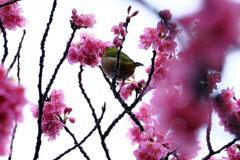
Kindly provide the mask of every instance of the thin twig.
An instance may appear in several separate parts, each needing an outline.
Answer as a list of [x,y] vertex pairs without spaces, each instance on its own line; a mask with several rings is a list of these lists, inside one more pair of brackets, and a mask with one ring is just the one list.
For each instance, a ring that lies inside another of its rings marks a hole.
[[238,137],[232,140],[232,141],[225,145],[223,147],[216,151],[213,151],[210,155],[210,153],[206,156],[203,158],[201,159],[203,160],[207,160],[212,156],[215,154],[219,153],[224,149],[229,147],[235,143],[236,141],[240,140],[240,137]]
[[[92,112],[93,117],[95,121],[96,124],[97,122],[97,117],[95,111],[95,110],[92,105],[90,99],[87,95],[84,88],[83,89],[82,78],[82,73],[84,70],[82,65],[80,65],[80,70],[78,74],[79,83],[79,87],[81,91],[84,96],[84,97],[88,103],[90,108]],[[108,149],[105,142],[105,139],[102,133],[101,126],[100,124],[97,128],[98,130],[98,131],[101,141],[102,146],[106,155],[106,156],[108,159],[109,160],[111,159],[109,153]]]
[[78,146],[79,146],[84,143],[87,139],[87,138],[91,136],[91,135],[97,128],[101,122],[102,119],[106,109],[106,104],[104,104],[104,106],[102,108],[102,112],[101,116],[98,120],[98,121],[95,125],[94,127],[89,133],[85,138],[84,136],[84,139],[79,143],[66,151],[58,156],[59,157],[57,157],[53,160],[57,160],[64,156],[64,155],[68,153],[74,149]]
[[54,71],[54,74],[53,74],[51,79],[50,80],[49,84],[48,84],[44,93],[43,99],[44,101],[47,97],[47,95],[49,91],[50,90],[53,83],[55,79],[59,69],[60,69],[60,68],[62,64],[66,58],[68,53],[68,51],[70,47],[70,45],[74,37],[75,33],[77,29],[78,28],[73,28],[73,31],[69,40],[67,44],[67,46],[64,53],[62,58],[61,58]]
[[137,104],[137,102],[138,104],[140,100],[141,101],[143,96],[145,95],[145,92],[147,92],[152,76],[154,72],[154,65],[156,54],[157,54],[155,50],[153,50],[153,56],[151,60],[152,61],[151,65],[151,69],[149,75],[148,74],[148,79],[146,84],[139,96],[135,100],[128,109],[131,111]]
[[[168,160],[170,155],[173,154],[175,154],[177,150],[179,148],[177,147],[173,150],[168,152],[166,156],[160,159],[163,160]],[[175,156],[176,156],[177,155],[175,155]]]
[[3,4],[0,5],[0,8],[5,6],[8,5],[12,4],[16,2],[20,1],[22,0],[14,0],[10,2],[7,2]]
[[12,137],[10,145],[10,153],[8,159],[9,160],[11,160],[12,156],[13,148],[13,143],[15,136],[16,130],[18,125],[16,121],[15,120],[15,125],[12,131],[12,136],[10,137]]
[[7,71],[6,75],[8,75],[8,74],[14,65],[16,61],[16,60],[18,57],[19,56],[20,58],[20,52],[22,45],[22,43],[26,33],[26,30],[23,30],[23,35],[19,44],[18,50],[13,60],[13,61]]
[[4,65],[5,60],[8,54],[8,49],[7,45],[8,41],[7,38],[7,34],[2,22],[2,21],[0,17],[0,27],[3,34],[4,42],[4,46],[3,44],[4,48],[4,53],[3,57],[1,61],[1,64]]
[[38,156],[40,149],[41,143],[42,129],[41,127],[42,123],[42,119],[43,111],[44,101],[42,91],[42,76],[44,64],[45,50],[45,42],[48,35],[49,30],[53,19],[53,14],[55,10],[57,4],[57,0],[54,0],[53,5],[50,16],[49,21],[47,24],[47,27],[44,33],[43,38],[41,42],[41,48],[42,54],[40,58],[40,62],[39,64],[40,68],[39,75],[39,81],[38,85],[39,97],[38,103],[39,107],[38,127],[38,132],[37,139],[36,148],[34,156],[34,160],[38,159],[39,155]]
[[[76,139],[74,134],[71,132],[67,126],[64,126],[65,131],[73,138],[75,146],[77,143],[78,145],[77,139]],[[87,154],[81,146],[78,146],[78,147],[80,151],[84,156],[87,160],[90,160],[89,156]],[[59,116],[60,121],[65,124],[61,117]]]

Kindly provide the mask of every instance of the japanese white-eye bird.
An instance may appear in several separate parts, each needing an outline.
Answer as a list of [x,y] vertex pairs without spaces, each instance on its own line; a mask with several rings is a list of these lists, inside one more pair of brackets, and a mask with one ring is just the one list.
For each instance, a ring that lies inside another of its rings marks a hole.
[[[118,72],[119,74],[116,79],[118,81],[123,81],[124,84],[124,81],[134,74],[135,70],[135,68],[139,66],[143,66],[143,64],[138,62],[134,62],[130,57],[123,52],[120,52],[120,66]],[[118,50],[114,47],[108,47],[110,48],[106,48],[106,49],[103,56],[102,55],[101,64],[102,68],[105,74],[109,77],[113,79],[115,74],[114,72],[117,61],[117,52]]]

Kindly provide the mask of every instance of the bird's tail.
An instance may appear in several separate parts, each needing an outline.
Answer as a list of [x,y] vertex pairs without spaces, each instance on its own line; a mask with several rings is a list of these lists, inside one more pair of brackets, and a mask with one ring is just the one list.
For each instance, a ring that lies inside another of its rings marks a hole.
[[134,62],[134,63],[136,67],[140,66],[144,66],[142,63],[138,62]]

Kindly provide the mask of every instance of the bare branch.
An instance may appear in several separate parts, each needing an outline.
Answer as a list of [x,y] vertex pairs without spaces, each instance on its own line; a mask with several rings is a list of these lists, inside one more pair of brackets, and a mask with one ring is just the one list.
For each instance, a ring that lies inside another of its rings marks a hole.
[[101,122],[102,119],[106,109],[106,104],[104,104],[104,106],[102,108],[102,114],[100,118],[99,117],[98,121],[94,127],[89,133],[85,138],[84,136],[84,139],[79,143],[66,151],[58,156],[58,157],[53,160],[57,160],[64,156],[64,155],[68,153],[74,149],[78,146],[79,146],[84,143],[87,139],[87,138],[91,136],[91,135],[97,128]]

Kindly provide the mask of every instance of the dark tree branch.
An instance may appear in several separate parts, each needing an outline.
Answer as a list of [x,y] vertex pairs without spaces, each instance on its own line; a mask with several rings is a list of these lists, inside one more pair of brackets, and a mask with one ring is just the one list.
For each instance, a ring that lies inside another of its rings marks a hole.
[[7,2],[3,4],[0,5],[0,8],[5,6],[8,5],[12,4],[16,2],[17,2],[22,0],[12,0],[11,2]]
[[42,74],[44,65],[45,49],[45,42],[48,35],[49,30],[53,19],[53,14],[55,10],[57,4],[57,0],[54,0],[52,10],[50,16],[48,24],[47,22],[47,27],[43,36],[43,38],[41,42],[41,48],[42,54],[40,58],[40,62],[39,64],[40,68],[39,75],[39,81],[38,85],[39,97],[38,103],[39,107],[38,127],[38,132],[37,139],[36,148],[34,156],[34,160],[38,159],[39,155],[38,156],[40,149],[41,144],[42,128],[41,129],[42,122],[42,118],[43,112],[44,100],[42,92]]
[[15,56],[13,61],[8,69],[6,74],[8,74],[14,65],[16,61],[17,58],[20,57],[20,52],[22,45],[22,43],[26,33],[26,30],[23,30],[23,35],[21,40],[19,44],[18,50]]
[[64,155],[68,153],[74,149],[78,146],[79,146],[84,143],[87,139],[87,138],[91,136],[91,135],[97,128],[101,122],[102,119],[106,109],[106,104],[104,104],[104,106],[102,108],[102,112],[101,116],[98,120],[98,121],[94,127],[89,133],[85,138],[84,136],[84,139],[79,143],[66,151],[58,156],[58,157],[53,160],[57,160],[64,156]]
[[8,159],[9,160],[11,160],[12,156],[13,148],[13,143],[15,136],[16,130],[18,125],[16,121],[15,120],[15,125],[12,131],[12,136],[10,137],[12,137],[10,145],[10,153]]
[[212,156],[215,154],[220,153],[222,150],[227,148],[234,144],[236,141],[240,140],[240,137],[238,137],[232,140],[232,141],[225,145],[223,147],[216,151],[213,151],[210,155],[210,153],[206,156],[203,158],[201,159],[203,160],[207,160]]
[[[69,133],[69,135],[73,138],[74,142],[75,145],[79,144],[78,143],[74,135],[68,128],[68,127],[65,126],[64,128],[67,133]],[[89,156],[87,154],[81,146],[79,145],[78,147],[80,151],[84,156],[87,160],[90,160]]]
[[[90,108],[92,112],[92,113],[95,123],[97,123],[97,117],[95,111],[95,110],[92,105],[90,99],[87,95],[84,88],[83,89],[82,78],[82,73],[84,70],[83,71],[83,67],[84,66],[80,65],[80,70],[78,74],[79,84],[80,89],[82,93],[84,96],[84,97],[88,103]],[[109,153],[108,149],[105,142],[105,138],[103,136],[101,128],[101,125],[100,125],[97,127],[98,131],[101,141],[102,146],[105,152],[106,156],[108,159],[109,160],[111,159]]]
[[1,64],[4,65],[5,60],[8,54],[8,49],[7,45],[8,41],[7,38],[7,34],[2,22],[2,21],[0,17],[0,27],[3,34],[4,42],[4,46],[3,44],[4,48],[4,53],[3,57],[1,61]]
[[173,154],[177,157],[176,154],[176,152],[178,148],[177,146],[175,149],[169,152],[168,152],[166,156],[160,159],[161,160],[168,160],[170,155]]
[[210,118],[208,120],[206,134],[206,139],[209,152],[210,155],[214,152],[211,145],[210,139],[210,135],[212,122],[211,123],[212,119],[212,108],[209,109],[209,114],[208,118]]
[[110,132],[113,128],[119,121],[122,117],[123,118],[126,112],[126,110],[125,110],[115,119],[114,119],[112,123],[111,122],[111,126],[110,124],[108,128],[104,133],[103,138],[105,139],[109,134]]
[[[75,135],[71,132],[67,126],[64,127],[64,128],[67,133],[73,138],[75,146],[77,143],[78,145],[77,139],[76,141]],[[78,146],[78,147],[80,151],[84,156],[87,160],[90,160],[89,156],[87,154],[81,146]],[[60,121],[65,124],[61,117],[59,116]]]
[[135,99],[135,100],[132,104],[132,105],[127,109],[131,111],[137,104],[138,103],[142,100],[142,98],[145,94],[145,92],[147,92],[152,76],[154,72],[154,65],[156,54],[157,54],[155,50],[151,51],[153,52],[153,56],[151,60],[152,61],[151,66],[152,64],[151,69],[151,70],[148,76],[148,79],[146,84],[139,96],[139,97]]
[[[139,120],[135,114],[131,112],[132,111],[127,108],[129,108],[127,104],[125,102],[121,97],[119,93],[119,92],[116,91],[116,88],[112,88],[111,90],[112,90],[114,96],[119,102],[124,109],[125,111],[131,118],[136,124],[140,129],[141,133],[143,131],[145,131],[142,125]],[[104,76],[106,80],[109,84],[110,86],[111,89],[111,83],[109,83],[109,81],[109,80],[106,76],[101,67],[100,66],[101,72],[102,70],[103,76]]]
[[17,58],[18,61],[16,62],[18,62],[17,67],[17,74],[18,80],[18,84],[20,84],[20,53]]
[[50,90],[53,83],[55,79],[59,69],[60,69],[60,68],[62,64],[66,58],[68,53],[68,51],[70,47],[70,45],[74,37],[75,31],[76,33],[77,28],[74,28],[72,33],[71,36],[70,40],[68,41],[67,46],[62,58],[61,58],[54,71],[54,74],[53,74],[51,79],[50,80],[49,84],[47,86],[43,96],[43,100],[45,100],[47,97],[47,95],[49,91]]

